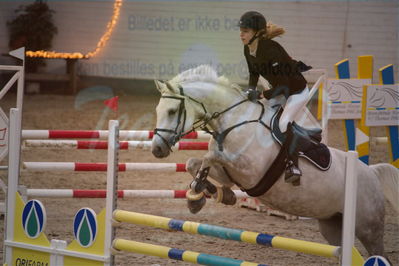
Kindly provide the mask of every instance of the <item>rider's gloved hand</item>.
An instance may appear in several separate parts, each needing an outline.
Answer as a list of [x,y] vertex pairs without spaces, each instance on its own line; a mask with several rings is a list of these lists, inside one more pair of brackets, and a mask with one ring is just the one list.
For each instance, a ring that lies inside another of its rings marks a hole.
[[249,100],[252,102],[256,102],[260,95],[259,91],[255,89],[249,89],[246,91],[248,99]]
[[268,100],[270,100],[273,96],[273,91],[269,89],[270,90],[267,90],[263,91],[263,96]]

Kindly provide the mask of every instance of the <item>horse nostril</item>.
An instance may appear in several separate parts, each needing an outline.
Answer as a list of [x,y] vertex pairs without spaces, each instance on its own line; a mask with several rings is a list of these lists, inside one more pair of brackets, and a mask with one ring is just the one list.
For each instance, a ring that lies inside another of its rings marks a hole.
[[159,158],[160,157],[162,156],[162,148],[159,146],[155,146],[152,150],[152,152],[154,156]]

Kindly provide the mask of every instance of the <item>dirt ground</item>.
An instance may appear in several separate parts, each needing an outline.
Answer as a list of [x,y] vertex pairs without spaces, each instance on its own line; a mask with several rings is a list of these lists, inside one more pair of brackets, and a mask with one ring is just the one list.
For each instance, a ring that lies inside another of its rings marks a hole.
[[[107,129],[107,120],[119,117],[121,122],[121,129],[153,129],[155,125],[155,108],[159,96],[142,96],[120,95],[119,114],[108,111],[101,100],[79,99],[73,96],[55,95],[28,95],[24,98],[23,129]],[[134,200],[118,200],[118,208],[122,209],[240,229],[266,233],[298,239],[326,243],[318,231],[317,220],[307,219],[288,221],[281,218],[235,206],[225,206],[214,203],[210,200],[201,212],[195,215],[189,213],[185,200],[175,199],[138,199]],[[117,229],[117,235],[129,239],[222,256],[229,257],[277,266],[298,265],[338,265],[337,260],[308,255],[261,246],[177,232],[168,232],[158,229],[127,225]],[[106,181],[106,172],[31,172],[21,170],[21,183],[30,188],[54,188],[105,189]],[[104,199],[42,199],[47,211],[48,219],[46,231],[48,238],[72,240],[72,220],[75,213],[81,207],[89,206],[98,213],[105,203]],[[191,177],[184,173],[168,174],[144,172],[121,172],[119,176],[119,189],[186,189]],[[106,162],[106,151],[39,149],[31,149],[22,151],[22,161],[99,162]],[[161,160],[154,158],[150,151],[120,151],[120,162],[175,162],[184,163],[187,158],[200,155],[205,152],[191,151],[174,152],[169,158]],[[399,265],[399,220],[388,206],[388,214],[386,218],[385,248],[394,265]],[[192,265],[188,263],[124,253],[116,258],[116,265]],[[342,129],[342,122],[331,121],[329,125],[329,146],[344,149]],[[372,146],[371,163],[388,162],[387,149],[384,145]],[[0,101],[0,106],[6,112],[15,105],[15,95],[11,94]],[[372,136],[384,135],[386,131],[379,131],[372,129]],[[355,242],[361,253],[366,256],[365,250],[360,243]],[[6,172],[2,171],[0,176],[6,182]],[[1,230],[4,231],[4,223],[1,223]]]

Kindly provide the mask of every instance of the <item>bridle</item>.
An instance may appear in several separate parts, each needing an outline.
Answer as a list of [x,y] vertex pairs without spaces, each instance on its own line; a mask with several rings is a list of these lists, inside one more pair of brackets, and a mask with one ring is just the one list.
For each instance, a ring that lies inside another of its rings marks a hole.
[[[194,122],[192,129],[186,132],[183,132],[185,127],[186,120],[187,114],[185,106],[185,101],[186,97],[196,103],[200,105],[204,111],[204,118],[208,113],[203,103],[200,102],[189,96],[186,96],[184,93],[183,87],[179,85],[179,92],[180,92],[179,96],[162,95],[161,98],[166,98],[178,100],[180,101],[179,107],[176,127],[174,129],[160,128],[154,128],[154,134],[160,137],[162,141],[166,144],[170,151],[172,151],[171,147],[175,145],[179,140],[191,132],[195,131],[199,127],[195,127],[195,123],[196,124],[203,119],[197,120],[199,121]],[[165,132],[172,133],[173,136],[170,141],[166,140],[159,132]],[[172,86],[167,82],[163,82],[172,90],[173,90]],[[183,123],[180,130],[178,130],[181,123]]]
[[[172,147],[181,139],[185,136],[197,129],[203,130],[208,133],[211,134],[218,144],[219,150],[223,152],[223,143],[224,139],[230,131],[237,127],[244,125],[248,123],[256,122],[261,123],[265,127],[271,131],[271,128],[267,125],[261,120],[265,112],[265,108],[263,104],[259,101],[256,102],[262,107],[261,112],[258,119],[248,120],[243,121],[228,128],[221,132],[211,131],[207,128],[210,121],[219,117],[223,114],[240,105],[250,100],[245,99],[238,102],[220,112],[215,112],[211,114],[207,111],[204,104],[189,96],[185,95],[183,87],[180,85],[178,85],[180,95],[176,96],[162,95],[161,98],[175,99],[180,101],[177,120],[177,124],[174,129],[160,128],[154,128],[154,134],[160,137],[162,141],[166,144],[169,150],[172,151]],[[199,119],[193,123],[193,128],[185,132],[184,131],[186,121],[186,117],[185,100],[186,98],[200,105],[204,111],[204,115]],[[173,136],[170,141],[166,140],[159,132],[165,132],[172,133]],[[167,82],[162,82],[165,83],[173,92],[173,87]],[[178,130],[181,123],[183,123],[180,130]]]

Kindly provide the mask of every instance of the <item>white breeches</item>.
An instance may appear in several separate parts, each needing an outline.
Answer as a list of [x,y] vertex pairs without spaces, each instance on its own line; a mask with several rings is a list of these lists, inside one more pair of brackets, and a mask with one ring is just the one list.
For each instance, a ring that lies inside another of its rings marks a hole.
[[280,118],[279,125],[280,130],[284,133],[287,129],[287,127],[288,123],[294,121],[300,110],[305,106],[308,101],[309,94],[309,90],[307,86],[301,93],[289,96],[284,107],[284,110]]

